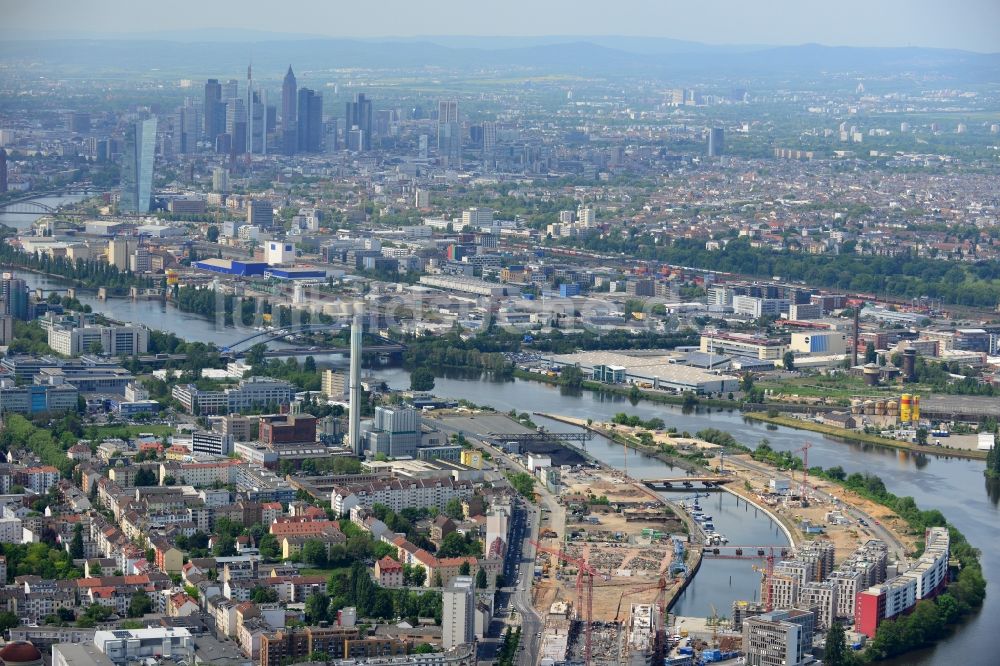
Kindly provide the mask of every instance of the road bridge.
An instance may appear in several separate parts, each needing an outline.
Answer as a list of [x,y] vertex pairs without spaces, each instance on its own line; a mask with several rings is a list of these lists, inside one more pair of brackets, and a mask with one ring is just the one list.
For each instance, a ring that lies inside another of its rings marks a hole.
[[735,480],[731,477],[713,475],[711,476],[692,476],[652,479],[643,479],[642,483],[649,488],[653,490],[658,490],[671,489],[677,487],[690,488],[699,483],[704,485],[707,488],[720,486]]
[[585,431],[577,433],[547,432],[513,433],[489,433],[488,437],[494,440],[508,442],[528,443],[547,442],[585,442],[593,439],[593,434],[589,431]]
[[[340,331],[346,327],[342,324],[311,324],[305,325],[290,326],[275,330],[269,330],[261,331],[236,341],[220,349],[224,352],[233,352],[240,346],[250,343],[249,346],[259,343],[266,343],[294,336],[298,334],[327,331]],[[380,342],[374,345],[365,344],[362,349],[366,352],[405,352],[406,346],[383,336],[369,334],[369,337],[373,337]],[[334,352],[345,348],[334,347],[323,350]]]

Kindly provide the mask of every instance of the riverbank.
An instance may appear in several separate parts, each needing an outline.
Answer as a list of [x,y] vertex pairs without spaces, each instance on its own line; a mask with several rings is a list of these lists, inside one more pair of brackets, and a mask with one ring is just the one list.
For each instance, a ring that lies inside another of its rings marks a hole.
[[657,446],[647,445],[637,438],[629,436],[622,432],[606,427],[602,423],[588,422],[588,420],[534,411],[534,415],[539,416],[555,421],[581,428],[600,435],[625,447],[627,460],[627,452],[629,448],[654,458],[671,466],[680,468],[686,471],[699,471],[700,464],[681,456],[672,455],[663,451]]
[[[869,444],[890,449],[905,450],[930,456],[951,457],[973,460],[986,460],[988,452],[952,448],[947,446],[925,446],[856,432],[781,415],[771,416],[765,412],[744,410],[759,409],[769,406],[736,401],[713,399],[691,396],[680,396],[654,393],[633,387],[627,390],[622,387],[584,380],[580,386],[581,390],[610,394],[648,402],[686,407],[714,407],[739,411],[743,417],[767,424],[782,426],[798,430],[806,430],[851,443]],[[517,378],[555,386],[561,385],[558,379],[516,369],[513,374]],[[638,448],[671,464],[670,457],[664,458],[660,452],[637,443],[632,448]],[[612,436],[602,432],[606,436]]]
[[[682,459],[684,469],[691,472],[709,472],[732,475],[733,481],[722,488],[767,514],[783,531],[790,545],[795,547],[814,537],[803,528],[803,519],[815,526],[825,525],[823,532],[834,542],[841,556],[845,556],[868,538],[879,538],[889,543],[898,560],[902,561],[916,549],[916,541],[903,518],[887,507],[855,493],[845,492],[844,488],[829,479],[811,477],[808,488],[813,497],[808,506],[801,506],[796,502],[787,507],[777,502],[769,489],[771,479],[783,479],[792,488],[798,488],[799,481],[778,466],[753,460],[746,451],[734,451],[697,438],[679,437],[671,440],[671,446],[702,446],[708,452],[720,452],[719,465],[708,463],[715,457],[699,460]],[[640,440],[623,431],[627,427],[591,421],[547,413],[537,415],[600,434],[618,443],[665,461],[677,457],[659,452],[658,445],[643,445]],[[832,507],[869,522],[869,527],[827,524],[826,513]]]
[[847,441],[884,447],[888,448],[938,456],[950,456],[975,460],[985,460],[988,452],[958,449],[946,446],[923,446],[913,443],[890,439],[831,426],[780,415],[774,416],[761,412],[746,412],[743,417],[766,423],[819,433]]

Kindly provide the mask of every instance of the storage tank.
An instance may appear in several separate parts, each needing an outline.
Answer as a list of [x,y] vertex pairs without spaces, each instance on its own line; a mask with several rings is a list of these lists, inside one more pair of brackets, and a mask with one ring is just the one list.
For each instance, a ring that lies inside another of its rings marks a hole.
[[910,394],[902,394],[899,407],[899,414],[901,422],[907,423],[911,421],[911,407],[912,403]]
[[864,366],[862,371],[865,384],[869,386],[875,386],[879,384],[880,368],[876,364],[872,363]]
[[918,422],[920,419],[920,395],[912,395],[911,412],[911,418],[913,422]]
[[883,400],[878,400],[875,404],[875,414],[883,417],[886,413],[886,402]]
[[875,402],[872,400],[865,400],[863,406],[864,410],[864,414],[869,415],[874,415],[875,411]]
[[862,401],[859,399],[853,399],[851,402],[851,413],[855,415],[860,415],[862,412]]
[[887,415],[892,416],[898,416],[899,405],[897,401],[891,400],[887,402]]
[[178,274],[175,270],[171,269],[166,271],[166,280],[168,286],[173,286],[178,284],[179,280]]

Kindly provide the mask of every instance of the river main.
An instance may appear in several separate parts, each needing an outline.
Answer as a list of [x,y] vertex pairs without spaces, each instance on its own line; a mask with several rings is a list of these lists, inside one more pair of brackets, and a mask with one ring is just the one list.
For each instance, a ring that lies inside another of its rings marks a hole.
[[[711,427],[727,430],[742,444],[753,447],[766,437],[775,449],[794,452],[807,442],[812,444],[809,463],[826,467],[840,465],[847,473],[868,472],[880,476],[889,490],[899,496],[911,495],[922,509],[938,508],[982,553],[982,567],[989,584],[1000,569],[1000,548],[996,547],[1000,509],[1000,483],[985,480],[982,461],[947,458],[845,442],[814,433],[746,421],[736,410],[698,409],[686,414],[678,407],[641,402],[633,406],[626,398],[591,392],[568,394],[555,387],[524,380],[497,382],[483,376],[464,375],[437,378],[434,392],[443,397],[466,400],[504,410],[551,413],[587,419],[609,420],[618,412],[626,412],[646,418],[659,417],[680,431],[694,432]],[[891,664],[976,664],[997,663],[987,656],[1000,623],[1000,598],[989,585],[983,610],[935,647],[900,658]],[[80,300],[116,319],[138,322],[176,334],[188,340],[225,344],[245,334],[233,329],[220,329],[203,317],[179,312],[172,305],[148,301],[113,300],[105,302],[84,295]],[[726,616],[733,598],[752,598],[759,579],[744,561],[708,561],[674,610],[693,615],[707,615],[706,607],[712,602]],[[716,527],[735,543],[740,534],[736,500],[720,495],[704,502],[712,514],[722,517]],[[601,438],[588,443],[590,453],[612,467],[623,468],[626,461],[623,447]],[[663,472],[664,462],[630,453],[627,471],[638,478]],[[409,388],[408,372],[397,368],[386,368],[376,373],[396,388]],[[783,543],[774,526],[754,521],[754,538],[774,538],[760,543]],[[45,288],[66,286],[62,281],[23,272],[30,285]],[[546,422],[554,431],[571,427]],[[342,357],[330,357],[329,364],[343,363]]]

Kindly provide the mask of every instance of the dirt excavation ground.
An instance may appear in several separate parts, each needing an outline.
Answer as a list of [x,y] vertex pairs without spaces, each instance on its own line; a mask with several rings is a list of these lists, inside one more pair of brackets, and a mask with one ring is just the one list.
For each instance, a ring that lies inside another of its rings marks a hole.
[[[908,552],[912,552],[923,535],[913,535],[904,521],[886,507],[861,497],[837,484],[813,477],[808,477],[807,486],[836,497],[837,503],[814,501],[805,509],[796,502],[784,503],[768,493],[768,484],[771,478],[789,474],[775,471],[765,474],[743,467],[744,463],[758,464],[745,454],[726,458],[727,471],[733,473],[737,480],[728,485],[729,489],[743,496],[768,506],[792,532],[796,541],[823,538],[829,539],[835,544],[837,561],[844,559],[859,545],[868,539],[879,538],[874,532],[871,525],[865,527],[847,518],[842,525],[835,519],[837,512],[846,517],[843,505],[850,505],[862,511],[879,522],[902,542]],[[800,528],[804,520],[823,529],[823,535],[807,534]],[[801,480],[801,471],[794,474],[793,486],[797,487]],[[747,492],[743,481],[749,481],[752,490]]]
[[[594,579],[593,616],[594,621],[623,620],[631,603],[651,603],[656,599],[661,578],[666,580],[668,595],[679,587],[680,582],[671,579],[668,571],[674,555],[672,533],[686,539],[687,524],[645,487],[628,479],[622,472],[606,469],[580,468],[562,472],[563,489],[558,499],[567,509],[566,533],[570,536],[563,551],[570,557],[586,560],[600,574]],[[542,580],[536,588],[536,607],[545,610],[556,600],[576,603],[576,565],[552,568],[550,555],[542,555],[539,560],[543,570]],[[554,548],[558,545],[551,539],[542,542]]]

